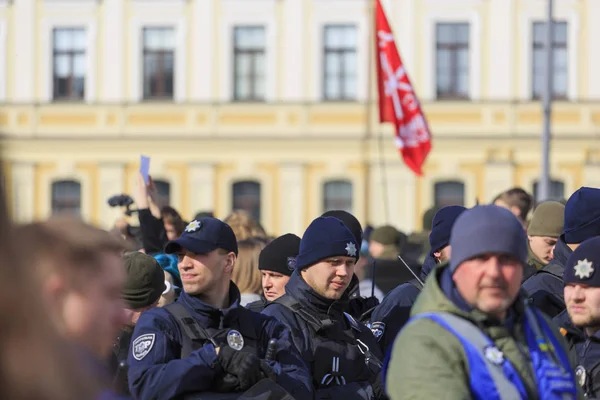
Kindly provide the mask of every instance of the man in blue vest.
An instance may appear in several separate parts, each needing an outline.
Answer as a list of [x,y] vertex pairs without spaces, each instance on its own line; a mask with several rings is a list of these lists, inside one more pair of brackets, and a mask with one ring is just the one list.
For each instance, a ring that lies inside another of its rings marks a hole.
[[510,211],[493,205],[486,205],[467,210],[458,217],[451,231],[450,245],[452,249],[449,266],[439,266],[428,278],[422,293],[413,307],[412,318],[400,333],[394,344],[387,365],[386,386],[390,399],[575,399],[579,396],[573,370],[561,335],[546,317],[525,302],[526,296],[520,291],[523,269],[528,257],[527,238],[521,224]]

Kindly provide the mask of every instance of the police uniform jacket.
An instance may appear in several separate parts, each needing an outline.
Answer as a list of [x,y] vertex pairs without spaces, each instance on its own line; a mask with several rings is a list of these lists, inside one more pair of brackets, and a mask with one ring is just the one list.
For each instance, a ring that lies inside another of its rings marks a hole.
[[572,251],[564,241],[562,235],[557,242],[554,252],[554,257],[552,261],[537,272],[523,283],[522,287],[527,293],[536,307],[544,312],[549,316],[553,318],[565,309],[563,290],[564,286],[563,276],[564,274],[564,266]]
[[[379,306],[373,312],[371,322],[371,328],[378,341],[384,355],[392,344],[397,334],[406,323],[410,317],[410,311],[422,289],[418,281],[414,279],[397,287],[386,295]],[[431,271],[435,269],[436,262],[432,255],[428,255],[421,269],[419,276],[423,283]]]
[[[383,358],[374,337],[368,328],[343,312],[347,310],[349,298],[348,289],[340,300],[335,301],[319,296],[304,280],[297,269],[292,275],[286,286],[286,295],[268,304],[262,313],[274,317],[288,326],[291,331],[293,342],[309,365],[312,375],[317,399],[332,398],[348,400],[355,399],[371,399],[373,391],[371,384],[376,378],[379,370],[368,363],[358,349],[358,338],[379,361]],[[325,326],[317,327],[300,315],[308,314],[321,321],[326,321]],[[291,300],[302,310],[294,311],[281,303]]]
[[[210,392],[218,372],[218,360],[214,345],[208,340],[184,358],[180,358],[183,344],[183,334],[176,319],[164,308],[154,308],[142,314],[136,325],[128,361],[129,366],[128,375],[130,391],[134,397],[146,400],[157,399],[171,399],[186,394]],[[203,329],[236,329],[248,341],[247,335],[255,337],[250,339],[256,344],[258,356],[264,359],[269,340],[273,338],[277,340],[277,352],[273,361],[268,361],[276,376],[276,382],[293,396],[299,399],[310,398],[312,393],[311,382],[307,366],[291,343],[289,331],[284,325],[269,317],[247,310],[240,306],[240,294],[238,289],[232,282],[229,293],[230,305],[227,309],[218,309],[183,292],[177,301],[185,307]],[[243,325],[240,320],[252,322]]]

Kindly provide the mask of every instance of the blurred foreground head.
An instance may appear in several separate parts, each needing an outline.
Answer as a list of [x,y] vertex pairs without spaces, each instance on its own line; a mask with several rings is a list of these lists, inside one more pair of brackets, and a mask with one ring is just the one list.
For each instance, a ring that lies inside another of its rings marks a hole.
[[0,398],[26,400],[93,399],[98,397],[100,387],[92,370],[83,367],[81,358],[74,350],[58,333],[49,317],[33,270],[23,259],[23,253],[16,249],[15,229],[11,226],[7,213],[3,188],[0,184],[0,274],[7,279],[0,280],[0,363]]
[[70,217],[53,217],[46,221],[19,226],[16,235],[22,248],[20,254],[28,267],[34,269],[41,282],[42,294],[49,314],[62,334],[101,359],[109,356],[115,337],[126,322],[125,305],[122,294],[126,276],[123,260],[124,241],[107,232]]

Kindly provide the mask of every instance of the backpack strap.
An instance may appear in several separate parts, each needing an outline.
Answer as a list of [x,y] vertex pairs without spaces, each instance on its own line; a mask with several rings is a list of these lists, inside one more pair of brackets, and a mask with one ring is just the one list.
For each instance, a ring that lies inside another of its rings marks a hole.
[[317,331],[325,330],[330,327],[334,325],[333,321],[329,318],[321,319],[317,317],[312,314],[307,310],[295,299],[286,294],[268,304],[279,304],[291,310],[310,325],[314,329]]
[[206,331],[192,316],[185,306],[177,301],[164,307],[162,307],[175,318],[182,334],[181,353],[180,358],[186,358],[192,351],[196,350],[198,342],[209,341],[216,347],[218,346],[210,335]]

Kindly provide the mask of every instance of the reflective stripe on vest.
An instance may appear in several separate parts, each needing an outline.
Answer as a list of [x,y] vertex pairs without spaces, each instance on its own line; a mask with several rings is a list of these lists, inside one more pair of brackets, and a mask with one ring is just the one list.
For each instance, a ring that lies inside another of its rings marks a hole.
[[509,362],[496,348],[491,339],[472,323],[465,319],[446,312],[417,314],[412,320],[427,318],[439,324],[455,336],[461,343],[466,353],[470,375],[470,387],[475,399],[496,400],[514,400],[527,398],[523,385],[519,378],[515,376],[519,381],[517,385],[506,376],[505,370]]

